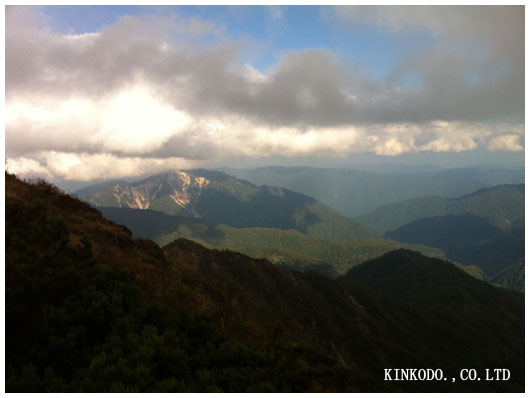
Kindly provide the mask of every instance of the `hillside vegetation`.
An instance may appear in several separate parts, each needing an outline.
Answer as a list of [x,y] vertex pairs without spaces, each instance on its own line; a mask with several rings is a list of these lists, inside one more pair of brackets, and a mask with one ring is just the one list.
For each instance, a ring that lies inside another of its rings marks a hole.
[[[429,256],[443,258],[443,251],[425,246],[395,242],[391,240],[375,239],[364,239],[350,243],[327,240],[307,236],[295,230],[283,230],[272,228],[235,228],[220,224],[209,223],[202,220],[168,215],[150,210],[144,210],[121,208],[99,207],[103,215],[116,222],[128,226],[135,236],[151,239],[163,246],[178,238],[190,239],[210,248],[228,249],[240,252],[255,258],[265,258],[276,265],[298,270],[312,270],[331,277],[345,273],[349,268],[369,259],[379,256],[389,251],[404,247],[417,250]],[[480,270],[471,266],[464,269],[475,277],[482,278]]]
[[[42,182],[29,184],[6,174],[6,391],[11,392],[150,392],[215,391],[240,392],[256,391],[337,392],[524,392],[524,295],[491,286],[466,275],[451,264],[414,253],[404,257],[399,250],[355,267],[367,274],[356,282],[332,280],[318,274],[279,269],[266,260],[256,260],[239,253],[209,249],[182,238],[162,248],[149,240],[132,238],[130,231],[102,217],[100,212]],[[457,376],[460,368],[509,368],[512,374],[508,382],[383,382],[383,368],[423,368],[442,368],[448,377]],[[410,294],[402,294],[399,289],[410,289]]]
[[[384,236],[399,241],[414,244],[422,244],[442,249],[447,257],[463,264],[480,266],[486,278],[507,287],[523,291],[524,287],[524,265],[525,239],[524,224],[520,222],[507,231],[501,231],[482,217],[458,215],[449,215],[447,216],[423,218],[389,232]],[[511,268],[511,277],[496,278]],[[513,274],[515,269],[519,269],[519,277]],[[517,264],[518,268],[512,268]]]

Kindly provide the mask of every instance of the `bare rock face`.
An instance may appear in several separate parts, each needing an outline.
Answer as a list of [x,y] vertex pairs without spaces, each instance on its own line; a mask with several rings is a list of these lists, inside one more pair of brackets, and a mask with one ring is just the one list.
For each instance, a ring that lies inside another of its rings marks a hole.
[[194,177],[187,173],[180,171],[176,171],[175,173],[168,176],[168,183],[174,187],[174,191],[168,195],[179,205],[185,208],[189,207],[193,200],[195,195],[201,193],[199,192],[211,182],[203,177]]
[[148,209],[156,199],[167,196],[177,205],[194,214],[193,204],[204,188],[208,186],[210,182],[207,178],[194,176],[186,172],[180,171],[174,171],[154,176],[135,184],[121,183],[114,185],[112,193],[119,207],[127,207],[141,209]]

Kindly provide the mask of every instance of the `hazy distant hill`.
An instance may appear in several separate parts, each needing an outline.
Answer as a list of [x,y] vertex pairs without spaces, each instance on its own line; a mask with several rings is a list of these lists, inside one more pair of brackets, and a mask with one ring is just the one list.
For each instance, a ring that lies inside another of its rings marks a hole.
[[435,174],[442,177],[454,177],[458,176],[476,179],[488,186],[505,185],[518,185],[525,182],[525,169],[523,168],[506,169],[482,167],[469,167],[465,168],[457,168],[437,171]]
[[452,168],[438,166],[426,163],[420,164],[405,164],[388,161],[387,162],[379,160],[376,162],[355,162],[346,167],[348,169],[368,171],[381,174],[419,174],[448,177],[463,177],[479,181],[486,186],[492,186],[504,184],[519,184],[525,182],[525,172],[524,167],[518,168],[514,167],[508,168],[489,166],[462,167]]
[[370,236],[360,225],[312,198],[286,189],[267,186],[258,187],[246,181],[240,180],[221,172],[202,170],[170,172],[156,175],[134,183],[121,182],[102,184],[77,191],[78,195],[95,206],[122,207],[156,210],[172,215],[198,217],[214,222],[236,227],[257,227],[287,229],[295,229],[307,235],[340,241],[353,241]]
[[[28,184],[6,174],[6,391],[89,392],[283,392],[523,392],[524,384],[524,295],[491,286],[466,275],[451,264],[408,251],[393,251],[354,268],[340,282],[315,274],[281,269],[264,260],[256,260],[232,251],[210,250],[188,240],[179,239],[161,249],[152,241],[132,238],[130,231],[102,217],[98,211],[44,183]],[[384,368],[442,368],[446,377],[456,377],[456,382],[384,382]],[[510,368],[512,378],[505,382],[463,382],[457,379],[461,368]]]
[[413,221],[423,218],[448,215],[473,215],[484,218],[496,227],[502,230],[508,230],[514,225],[524,220],[524,184],[518,185],[501,185],[490,188],[483,188],[473,192],[457,198],[449,198],[437,196],[416,198],[383,206],[357,218],[361,224],[381,235],[389,231],[394,230]]
[[307,167],[264,167],[252,169],[222,169],[227,173],[259,185],[263,184],[284,187],[310,196],[350,217],[356,217],[387,204],[419,197],[431,196],[456,197],[472,192],[480,188],[495,184],[499,181],[504,182],[524,182],[524,171],[522,177],[519,171],[507,171],[489,172],[484,170],[464,169],[408,173],[379,173],[348,169],[327,169]]

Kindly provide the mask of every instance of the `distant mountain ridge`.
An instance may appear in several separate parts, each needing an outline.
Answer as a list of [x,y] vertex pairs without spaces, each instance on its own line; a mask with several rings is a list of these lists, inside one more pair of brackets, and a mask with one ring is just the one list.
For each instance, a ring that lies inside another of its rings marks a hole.
[[505,183],[524,183],[524,171],[514,170],[454,169],[435,171],[429,168],[424,172],[402,173],[397,170],[393,173],[388,171],[384,173],[365,170],[330,168],[269,166],[253,169],[238,169],[224,168],[223,171],[238,178],[244,179],[258,185],[262,184],[279,186],[308,195],[350,217],[357,217],[374,210],[379,207],[392,203],[419,197],[433,196],[450,197],[458,197],[484,187]]
[[371,230],[381,235],[421,218],[450,215],[474,215],[484,218],[496,227],[502,230],[508,230],[519,222],[524,221],[524,184],[516,185],[500,185],[489,188],[482,188],[464,195],[457,198],[451,198],[436,196],[416,198],[383,206],[355,219]]
[[75,193],[95,206],[114,207],[126,207],[140,209],[157,210],[169,215],[173,215],[202,218],[209,221],[239,228],[259,227],[266,228],[295,229],[307,235],[342,241],[354,241],[371,235],[355,222],[308,196],[282,188],[267,186],[258,186],[218,171],[200,170],[174,171],[155,175],[134,183],[123,182],[100,185],[101,189],[87,187]]

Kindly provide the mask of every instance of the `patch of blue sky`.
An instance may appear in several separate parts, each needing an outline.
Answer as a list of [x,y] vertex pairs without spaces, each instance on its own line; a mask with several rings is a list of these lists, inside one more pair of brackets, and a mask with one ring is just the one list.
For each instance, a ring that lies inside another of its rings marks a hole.
[[118,20],[120,16],[129,15],[139,15],[144,13],[150,8],[141,6],[105,5],[58,5],[54,6],[42,6],[38,8],[49,18],[52,25],[57,31],[67,34],[78,34],[91,33],[100,31],[103,27],[115,24]]
[[[356,65],[376,79],[386,78],[402,60],[413,56],[424,47],[432,43],[433,38],[422,32],[399,34],[363,25],[356,25],[338,21],[326,7],[316,6],[140,6],[82,6],[44,6],[40,9],[50,18],[53,25],[60,33],[79,34],[98,31],[105,27],[116,23],[121,15],[165,14],[176,13],[189,18],[195,17],[212,22],[222,28],[227,38],[247,40],[252,46],[241,56],[241,62],[247,62],[261,72],[267,72],[276,66],[285,52],[315,49],[324,49],[334,53],[346,62]],[[210,35],[203,38],[206,43],[215,43],[217,38]],[[414,76],[406,78],[409,84],[417,82]]]
[[236,38],[253,40],[260,50],[252,53],[249,63],[262,72],[266,72],[277,65],[282,55],[287,52],[314,49],[324,49],[336,54],[345,61],[359,67],[377,79],[386,77],[402,60],[412,56],[418,51],[432,43],[432,37],[424,32],[409,33],[405,35],[392,33],[364,25],[355,25],[337,21],[325,7],[315,6],[284,6],[277,9],[265,6],[234,6],[230,7],[218,6],[179,6],[179,11],[188,16],[197,16],[214,22],[225,27],[228,35]]

